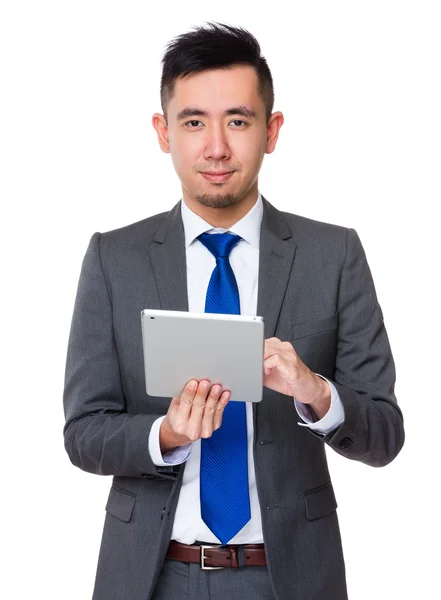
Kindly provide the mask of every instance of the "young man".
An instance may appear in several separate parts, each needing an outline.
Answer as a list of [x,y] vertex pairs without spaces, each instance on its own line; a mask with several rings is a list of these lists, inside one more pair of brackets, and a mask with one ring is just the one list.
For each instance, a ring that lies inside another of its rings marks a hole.
[[[325,457],[325,443],[342,455],[375,466],[387,465],[398,454],[404,441],[403,419],[394,395],[394,364],[368,264],[356,231],[277,211],[258,191],[258,175],[264,154],[274,151],[284,116],[274,111],[272,77],[255,38],[244,29],[212,23],[172,40],[164,57],[161,93],[163,113],[152,116],[161,149],[170,154],[182,187],[182,200],[170,210],[119,230],[93,235],[83,262],[69,343],[65,391],[65,447],[73,464],[87,471],[112,477],[93,600],[225,599],[340,600],[347,598],[344,565],[334,495]],[[205,380],[189,382],[179,398],[168,399],[146,396],[139,312],[146,308],[235,313],[265,317],[264,390],[262,403],[230,402],[228,391]]]

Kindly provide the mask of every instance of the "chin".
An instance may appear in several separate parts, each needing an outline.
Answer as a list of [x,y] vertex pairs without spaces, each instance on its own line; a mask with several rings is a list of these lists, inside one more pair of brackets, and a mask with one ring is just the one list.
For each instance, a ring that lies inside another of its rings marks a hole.
[[206,207],[215,208],[225,208],[234,204],[239,200],[239,196],[233,193],[205,193],[196,195],[196,200],[202,205]]

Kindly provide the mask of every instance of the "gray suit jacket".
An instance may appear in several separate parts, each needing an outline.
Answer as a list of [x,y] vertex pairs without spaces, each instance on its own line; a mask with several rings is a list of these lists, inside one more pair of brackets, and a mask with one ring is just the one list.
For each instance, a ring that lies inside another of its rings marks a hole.
[[[279,211],[263,198],[264,210],[261,232],[257,314],[265,318],[265,338],[274,336],[291,343],[310,369],[334,381],[344,407],[344,424],[324,437],[300,426],[293,399],[265,388],[262,402],[254,406],[254,460],[269,572],[276,599],[341,600],[347,598],[344,564],[336,510],[337,506],[327,465],[324,442],[345,457],[375,466],[387,465],[398,454],[404,442],[403,418],[394,395],[395,369],[371,275],[359,238],[354,230],[322,223]],[[147,396],[145,389],[140,314],[144,308],[188,310],[184,234],[179,202],[172,210],[114,231],[93,235],[83,261],[68,348],[64,400],[66,423],[64,433],[66,450],[73,464],[88,472],[114,476],[108,499],[93,600],[148,600],[152,594],[171,535],[175,511],[185,465],[157,468],[151,461],[148,448],[149,431],[155,419],[166,413],[170,399]]]

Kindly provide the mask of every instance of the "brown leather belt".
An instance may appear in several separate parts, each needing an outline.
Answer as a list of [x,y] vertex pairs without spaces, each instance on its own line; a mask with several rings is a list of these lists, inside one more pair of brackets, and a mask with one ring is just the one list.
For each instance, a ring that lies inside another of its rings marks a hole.
[[201,568],[205,570],[220,569],[227,567],[238,568],[241,566],[266,566],[266,560],[264,544],[234,545],[227,545],[223,546],[215,545],[187,545],[179,543],[175,541],[171,541],[166,555],[167,558],[184,562],[200,564]]

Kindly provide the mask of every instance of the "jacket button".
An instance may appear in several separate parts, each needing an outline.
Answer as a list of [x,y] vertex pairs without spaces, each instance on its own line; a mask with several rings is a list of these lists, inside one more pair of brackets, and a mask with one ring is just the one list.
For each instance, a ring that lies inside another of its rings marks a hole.
[[343,449],[347,449],[353,442],[352,438],[346,437],[342,439],[340,443],[340,448]]

